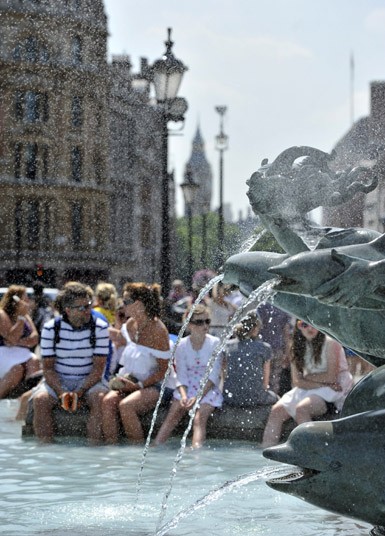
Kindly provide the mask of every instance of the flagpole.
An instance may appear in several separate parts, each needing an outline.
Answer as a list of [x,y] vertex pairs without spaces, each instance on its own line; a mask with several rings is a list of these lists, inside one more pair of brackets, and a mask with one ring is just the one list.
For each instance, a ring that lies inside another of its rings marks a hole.
[[355,124],[354,123],[354,78],[355,72],[354,74],[355,69],[354,58],[353,52],[351,52],[350,59],[350,115],[351,125]]

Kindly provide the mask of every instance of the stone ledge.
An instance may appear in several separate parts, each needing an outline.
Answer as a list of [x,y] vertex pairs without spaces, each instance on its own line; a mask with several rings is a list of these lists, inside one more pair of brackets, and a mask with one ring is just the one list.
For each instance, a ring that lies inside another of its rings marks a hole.
[[[237,408],[228,406],[224,406],[223,408],[217,409],[209,419],[207,427],[207,437],[218,439],[250,440],[260,442],[263,431],[271,406],[258,406],[254,408]],[[79,411],[75,414],[70,414],[59,408],[54,410],[55,435],[58,437],[85,437],[86,433],[86,422],[88,411],[84,409]],[[22,428],[22,438],[34,437],[34,433],[32,421],[32,416],[30,412],[25,423]],[[167,407],[160,407],[154,429],[155,434],[167,413]],[[187,415],[181,422],[175,430],[175,435],[181,435],[187,426],[188,420]],[[152,413],[148,413],[142,420],[144,428],[147,433],[150,427],[152,417]]]

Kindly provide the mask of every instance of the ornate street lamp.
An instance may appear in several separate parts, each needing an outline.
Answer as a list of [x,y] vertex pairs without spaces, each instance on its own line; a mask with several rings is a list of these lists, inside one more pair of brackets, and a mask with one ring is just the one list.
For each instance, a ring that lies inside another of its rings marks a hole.
[[194,182],[192,173],[190,170],[186,172],[185,178],[185,182],[180,185],[183,193],[185,203],[188,222],[188,257],[187,261],[188,273],[188,284],[189,288],[191,288],[193,273],[193,264],[192,241],[193,232],[192,229],[192,209],[196,195],[197,191],[200,186]]
[[223,203],[223,153],[228,147],[228,136],[224,133],[223,126],[223,118],[227,110],[227,106],[216,106],[215,109],[220,116],[220,131],[216,138],[216,148],[219,152],[219,197],[218,220],[218,259],[219,267],[223,266],[224,258],[224,226]]
[[184,72],[188,69],[181,61],[175,58],[172,52],[171,28],[168,28],[168,38],[165,43],[166,47],[166,51],[162,58],[155,61],[151,69],[152,80],[154,85],[156,99],[162,115],[162,186],[161,195],[162,207],[161,260],[160,274],[162,290],[163,295],[167,295],[171,284],[170,239],[169,194],[168,151],[168,121],[180,122],[184,120],[184,115],[188,107],[186,99],[177,96]]

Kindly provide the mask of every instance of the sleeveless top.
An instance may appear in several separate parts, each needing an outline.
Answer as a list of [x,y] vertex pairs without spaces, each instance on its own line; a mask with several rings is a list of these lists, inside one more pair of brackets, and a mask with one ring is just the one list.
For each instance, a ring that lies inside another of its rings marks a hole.
[[[30,326],[28,322],[24,322],[24,325],[22,334],[21,338],[25,338],[29,336],[32,332],[32,328]],[[0,346],[7,346],[4,337],[0,336]],[[15,346],[17,346],[16,344]]]

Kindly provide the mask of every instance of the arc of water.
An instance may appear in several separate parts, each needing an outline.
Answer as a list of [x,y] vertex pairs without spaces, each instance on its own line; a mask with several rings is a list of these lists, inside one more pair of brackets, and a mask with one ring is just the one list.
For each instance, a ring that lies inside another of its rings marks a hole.
[[275,278],[269,280],[252,292],[244,303],[238,309],[229,323],[221,334],[220,341],[214,350],[209,360],[206,368],[206,372],[200,383],[200,387],[198,392],[196,401],[189,413],[190,417],[189,421],[181,440],[181,445],[175,458],[173,467],[170,475],[169,484],[164,494],[162,502],[161,509],[157,525],[157,531],[163,522],[166,512],[168,499],[171,493],[174,479],[177,472],[177,468],[183,456],[188,435],[192,427],[194,418],[202,397],[204,388],[214,365],[215,361],[223,350],[228,340],[231,336],[234,327],[244,315],[246,309],[251,305],[255,303],[261,304],[274,294],[273,289],[275,285],[279,282],[279,278]]
[[176,528],[180,521],[191,515],[198,510],[221,498],[224,494],[244,486],[252,482],[257,481],[270,476],[271,474],[276,472],[276,468],[265,468],[258,471],[237,476],[235,479],[226,482],[216,487],[197,501],[192,505],[176,514],[169,522],[158,529],[155,536],[164,536],[170,530]]
[[173,365],[175,353],[178,345],[183,336],[189,322],[193,314],[196,307],[214,286],[223,279],[224,274],[221,274],[211,279],[200,292],[180,330],[176,341],[175,342],[171,355],[169,359],[168,366],[161,388],[158,400],[154,410],[150,427],[144,448],[136,486],[136,495],[135,504],[138,502],[142,480],[142,476],[146,458],[159,409],[166,386],[167,379],[169,378]]
[[256,235],[254,233],[242,243],[241,247],[239,252],[242,253],[250,251],[251,247],[258,243],[261,238],[266,234],[267,230],[268,229],[264,228]]

